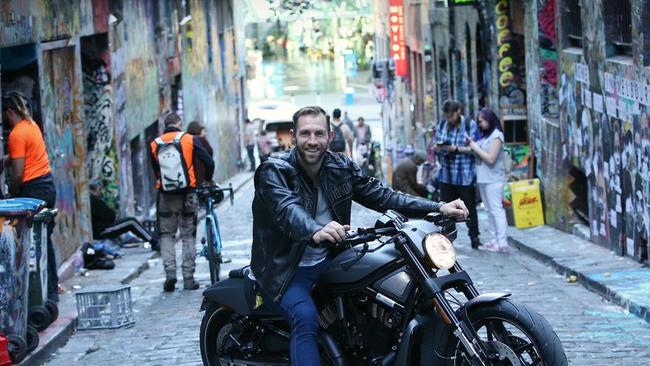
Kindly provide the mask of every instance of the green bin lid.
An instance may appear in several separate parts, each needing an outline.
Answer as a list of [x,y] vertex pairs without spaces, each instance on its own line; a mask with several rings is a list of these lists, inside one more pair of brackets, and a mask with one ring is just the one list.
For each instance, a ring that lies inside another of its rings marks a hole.
[[52,209],[44,208],[34,216],[34,220],[37,221],[44,221],[48,222],[52,221],[54,217],[58,215],[58,209]]

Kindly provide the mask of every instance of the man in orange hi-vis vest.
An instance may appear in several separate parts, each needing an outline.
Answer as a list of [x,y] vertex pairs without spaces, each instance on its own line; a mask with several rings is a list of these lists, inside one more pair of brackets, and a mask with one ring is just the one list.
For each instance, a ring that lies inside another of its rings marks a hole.
[[174,291],[176,282],[176,256],[174,236],[179,229],[182,242],[182,273],[184,281],[184,290],[194,290],[199,288],[199,284],[194,278],[196,251],[195,247],[197,214],[198,203],[195,191],[196,185],[195,169],[193,163],[195,155],[204,165],[206,170],[206,176],[212,177],[214,170],[214,162],[212,157],[198,140],[198,136],[194,136],[181,131],[182,120],[177,114],[172,112],[166,116],[164,121],[165,129],[163,134],[151,142],[152,163],[154,171],[158,179],[157,219],[160,247],[166,279],[163,286],[164,291],[170,292]]

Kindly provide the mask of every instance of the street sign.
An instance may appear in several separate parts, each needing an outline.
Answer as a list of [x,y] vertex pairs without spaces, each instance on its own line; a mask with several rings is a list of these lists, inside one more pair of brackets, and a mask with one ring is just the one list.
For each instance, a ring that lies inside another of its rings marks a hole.
[[408,64],[406,52],[405,32],[404,13],[403,0],[389,0],[389,17],[390,39],[390,54],[395,63],[396,70],[395,73],[399,76],[406,76],[408,73]]

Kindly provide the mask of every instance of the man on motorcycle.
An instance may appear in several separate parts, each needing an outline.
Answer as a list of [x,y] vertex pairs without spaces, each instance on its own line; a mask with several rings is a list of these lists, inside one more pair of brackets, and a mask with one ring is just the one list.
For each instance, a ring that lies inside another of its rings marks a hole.
[[273,156],[259,166],[255,174],[255,194],[252,207],[253,215],[253,239],[251,268],[265,298],[278,302],[291,327],[292,332],[290,350],[292,365],[310,366],[320,364],[317,342],[319,323],[317,309],[309,292],[327,266],[328,249],[324,247],[311,247],[310,243],[335,243],[345,238],[349,228],[352,200],[376,211],[395,209],[408,216],[423,216],[434,210],[455,218],[466,218],[469,212],[461,200],[445,203],[438,203],[404,194],[383,186],[378,180],[362,175],[359,167],[344,154],[326,151],[334,136],[326,120],[326,113],[321,107],[311,106],[299,109],[293,116],[294,127],[291,132],[295,148]]

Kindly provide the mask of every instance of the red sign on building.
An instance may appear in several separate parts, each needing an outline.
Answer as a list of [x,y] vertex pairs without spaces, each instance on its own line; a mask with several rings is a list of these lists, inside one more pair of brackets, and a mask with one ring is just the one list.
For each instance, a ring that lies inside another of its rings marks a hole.
[[406,76],[408,73],[408,66],[406,50],[405,37],[404,11],[403,0],[389,0],[389,18],[390,40],[390,54],[395,63],[395,73],[399,76]]

